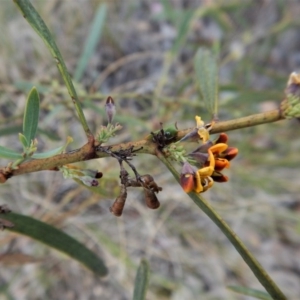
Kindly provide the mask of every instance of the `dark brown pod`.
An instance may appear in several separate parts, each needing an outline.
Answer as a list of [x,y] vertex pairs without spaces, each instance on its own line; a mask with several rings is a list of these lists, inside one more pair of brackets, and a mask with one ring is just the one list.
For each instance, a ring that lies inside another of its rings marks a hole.
[[155,192],[158,193],[160,191],[162,191],[162,188],[158,186],[151,175],[147,174],[140,176],[141,181],[144,188],[150,189]]
[[140,178],[145,185],[147,186],[153,182],[154,181],[153,177],[149,174],[144,174],[146,175],[142,175]]
[[116,199],[113,204],[110,208],[111,213],[115,215],[116,216],[121,216],[123,211],[124,206],[126,201],[127,195],[127,191],[125,186],[123,185],[122,184],[121,189],[119,196]]
[[155,194],[152,190],[145,188],[144,187],[144,191],[146,204],[150,209],[157,209],[160,205],[160,203],[157,198]]

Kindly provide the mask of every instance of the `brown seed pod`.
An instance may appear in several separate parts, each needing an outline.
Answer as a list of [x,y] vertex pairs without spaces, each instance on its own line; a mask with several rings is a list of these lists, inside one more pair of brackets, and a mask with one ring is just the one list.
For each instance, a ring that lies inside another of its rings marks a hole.
[[123,211],[124,206],[126,201],[127,195],[127,191],[125,186],[123,185],[122,184],[121,189],[119,196],[116,199],[113,204],[110,208],[111,213],[115,215],[116,216],[121,216]]
[[154,181],[153,177],[149,174],[144,174],[146,175],[142,175],[140,178],[145,185],[147,186]]
[[160,205],[160,203],[157,198],[155,194],[152,190],[145,188],[143,188],[145,197],[146,205],[151,209],[157,209]]
[[140,178],[142,182],[143,187],[146,188],[150,189],[155,192],[158,193],[160,191],[162,191],[162,188],[158,186],[151,175],[147,174],[143,175]]

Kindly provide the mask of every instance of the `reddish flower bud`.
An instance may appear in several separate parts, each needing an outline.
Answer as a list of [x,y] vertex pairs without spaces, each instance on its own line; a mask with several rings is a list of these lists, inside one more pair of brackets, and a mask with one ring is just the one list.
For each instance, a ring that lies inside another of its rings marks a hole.
[[191,165],[187,162],[186,161],[183,165],[182,170],[180,176],[180,183],[183,189],[186,193],[188,193],[194,190],[195,185],[194,178],[195,171]]
[[192,174],[181,174],[180,179],[180,183],[183,189],[186,193],[188,193],[194,190],[195,185],[194,180],[194,175]]
[[108,119],[108,122],[109,124],[113,122],[112,121],[115,115],[116,111],[114,102],[113,98],[109,96],[106,101],[105,108]]
[[226,182],[228,181],[228,177],[219,172],[214,171],[211,177],[215,182]]
[[217,139],[216,138],[215,144],[221,143],[225,143],[225,145],[228,141],[228,137],[226,133],[221,133]]
[[228,160],[233,160],[231,159],[235,158],[238,153],[238,149],[234,147],[228,147],[224,153],[222,153],[222,157],[223,157]]

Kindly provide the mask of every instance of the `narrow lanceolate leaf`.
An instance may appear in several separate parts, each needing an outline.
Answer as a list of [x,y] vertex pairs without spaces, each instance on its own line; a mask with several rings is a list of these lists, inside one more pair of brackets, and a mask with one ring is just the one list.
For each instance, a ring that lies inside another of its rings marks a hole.
[[27,138],[21,133],[18,134],[19,140],[21,143],[24,149],[24,152],[25,150],[30,144],[27,140]]
[[271,300],[273,299],[268,293],[254,289],[249,288],[240,286],[228,286],[227,288],[235,292],[245,295],[253,297],[257,299],[266,300]]
[[62,231],[46,223],[37,220],[31,217],[26,216],[14,213],[10,213],[1,215],[1,218],[10,221],[14,224],[14,227],[6,229],[32,238],[66,254],[84,265],[94,273],[99,276],[105,276],[108,271],[101,258],[99,257],[84,245]]
[[99,5],[99,6],[94,18],[90,31],[85,44],[84,50],[80,58],[76,68],[74,78],[77,82],[81,79],[84,72],[87,66],[88,61],[93,53],[97,45],[101,38],[102,32],[107,10],[107,6],[103,3]]
[[21,11],[23,16],[26,20],[32,27],[42,39],[50,51],[55,60],[57,64],[58,69],[61,74],[70,95],[74,104],[80,121],[88,137],[92,135],[89,128],[81,107],[80,101],[79,100],[75,89],[62,56],[49,30],[44,22],[29,0],[14,0],[14,2]]
[[29,147],[31,142],[35,137],[38,125],[39,111],[40,102],[38,93],[36,88],[34,86],[29,93],[25,109],[23,121],[23,133],[27,141],[27,147]]
[[218,104],[218,66],[216,57],[207,49],[203,48],[199,48],[196,54],[194,63],[195,63],[196,78],[201,100],[204,101],[205,105],[209,112],[213,114],[216,118],[217,114]]
[[22,154],[15,152],[15,151],[5,147],[1,146],[0,147],[0,156],[1,158],[12,159],[19,159],[23,157]]
[[135,283],[133,296],[133,300],[144,300],[146,297],[146,293],[148,285],[149,279],[149,266],[147,261],[146,260],[142,260],[137,271],[136,277],[135,279]]

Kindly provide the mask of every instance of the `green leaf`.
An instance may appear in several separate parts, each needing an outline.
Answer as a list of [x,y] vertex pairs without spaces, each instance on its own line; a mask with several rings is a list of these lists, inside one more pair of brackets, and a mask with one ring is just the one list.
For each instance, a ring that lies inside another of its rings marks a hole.
[[207,49],[203,48],[199,48],[196,54],[194,63],[195,67],[197,84],[199,88],[200,96],[201,100],[204,101],[206,107],[211,114],[215,117],[217,117],[218,109],[218,69],[217,60],[215,56],[212,52]]
[[144,300],[146,297],[146,293],[148,285],[149,279],[149,266],[147,261],[143,259],[140,264],[138,268],[135,280],[134,291],[133,296],[133,300]]
[[22,126],[20,125],[14,125],[10,126],[5,126],[5,127],[0,129],[0,137],[9,135],[18,134],[22,131]]
[[108,271],[101,258],[99,257],[84,245],[62,231],[48,224],[35,219],[31,217],[18,214],[12,213],[0,215],[2,219],[6,219],[10,221],[14,224],[14,227],[6,229],[15,232],[30,237],[51,247],[71,257],[81,263],[95,274],[99,276],[103,276],[107,275]]
[[21,143],[24,149],[28,147],[29,145],[29,144],[25,136],[21,133],[19,133],[18,136],[19,136],[19,140]]
[[64,146],[59,146],[61,147],[58,147],[54,149],[41,153],[36,153],[32,155],[32,158],[37,159],[43,159],[51,157],[61,153],[64,149]]
[[42,159],[54,156],[63,152],[72,141],[73,143],[73,139],[72,137],[68,137],[66,142],[65,145],[61,146],[51,150],[41,153],[36,153],[32,155],[32,158],[38,159]]
[[23,157],[22,154],[15,152],[15,151],[5,147],[1,146],[0,147],[0,157],[10,159],[19,159]]
[[271,300],[273,299],[268,293],[254,289],[249,288],[240,286],[228,286],[227,288],[231,290],[240,294],[241,294],[254,297],[254,298],[264,300]]
[[[175,41],[171,51],[174,55],[178,54],[179,50],[186,40],[190,27],[191,21],[195,11],[189,10],[183,13],[182,14],[182,20],[178,29],[178,34]],[[178,18],[177,21],[178,23]]]
[[84,115],[75,89],[62,56],[49,30],[44,22],[38,13],[32,5],[29,0],[14,0],[14,2],[21,11],[23,15],[26,20],[32,27],[42,39],[50,51],[55,60],[57,64],[58,69],[61,74],[70,95],[74,104],[80,121],[87,136],[91,136],[91,133]]
[[107,10],[107,6],[103,3],[99,5],[99,6],[94,18],[89,35],[88,36],[85,45],[84,50],[80,58],[75,71],[74,79],[78,82],[79,82],[86,68],[89,59],[93,53],[101,37]]
[[35,137],[38,125],[39,111],[40,102],[38,93],[36,88],[34,86],[29,93],[25,109],[23,123],[23,133],[27,141],[27,147],[29,147],[31,142]]

